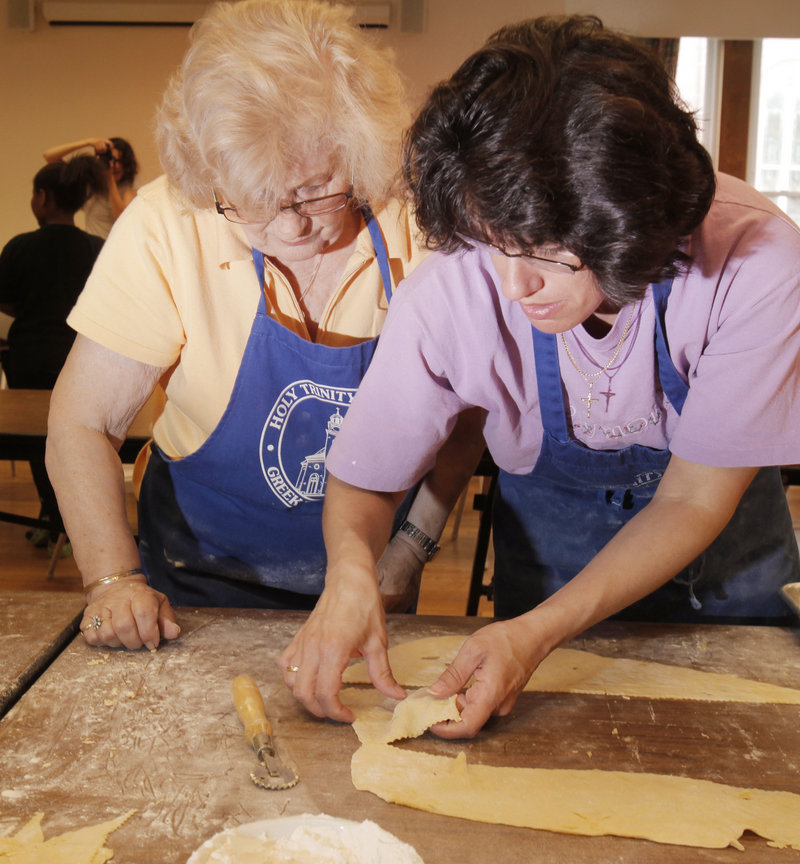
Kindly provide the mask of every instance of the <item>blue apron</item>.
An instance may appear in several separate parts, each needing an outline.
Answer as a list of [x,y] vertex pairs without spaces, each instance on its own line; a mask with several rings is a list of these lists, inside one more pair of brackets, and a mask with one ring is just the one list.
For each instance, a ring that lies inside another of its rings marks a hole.
[[[377,337],[349,347],[332,347],[309,342],[282,326],[266,313],[263,254],[253,249],[253,258],[262,290],[256,314],[229,403],[215,430],[198,450],[183,459],[171,460],[153,443],[139,499],[140,556],[150,585],[164,592],[174,605],[280,608],[312,608],[323,588],[326,560],[321,524],[327,454],[376,348]],[[387,300],[392,294],[388,255],[381,231],[369,208],[362,210],[373,243]]]
[[[530,475],[500,473],[493,525],[495,552],[494,611],[500,618],[523,614],[559,589],[587,564],[625,524],[651,500],[670,459],[670,452],[634,445],[615,451],[592,450],[575,441],[569,432],[555,336],[532,329],[539,397],[544,432],[541,453]],[[751,623],[786,623],[788,608],[779,595],[779,587],[800,575],[797,544],[778,468],[762,468],[755,477],[726,528],[700,556],[671,581],[622,612],[618,617],[656,621],[747,621]],[[679,414],[689,390],[671,361],[663,322],[672,281],[652,286],[656,313],[655,360],[662,389]]]

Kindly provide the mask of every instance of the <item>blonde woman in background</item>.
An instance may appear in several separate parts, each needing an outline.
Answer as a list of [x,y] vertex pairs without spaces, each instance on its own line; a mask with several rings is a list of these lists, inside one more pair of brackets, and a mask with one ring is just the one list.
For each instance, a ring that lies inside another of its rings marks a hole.
[[[296,0],[246,0],[215,5],[195,27],[184,62],[168,89],[158,115],[158,140],[165,176],[142,188],[109,239],[83,295],[69,319],[79,335],[52,397],[47,463],[87,591],[83,634],[89,644],[148,648],[179,634],[170,604],[311,609],[322,590],[326,563],[321,522],[327,452],[371,358],[393,291],[421,257],[411,217],[393,193],[406,114],[403,89],[390,57],[351,22],[347,8]],[[482,447],[479,435],[470,435],[471,447],[456,448],[462,462],[442,457],[422,485],[405,524],[385,550],[382,588],[386,607],[408,608],[416,596],[421,570]],[[138,548],[126,521],[122,475],[116,451],[128,425],[159,383],[168,399],[156,426],[140,493]]]

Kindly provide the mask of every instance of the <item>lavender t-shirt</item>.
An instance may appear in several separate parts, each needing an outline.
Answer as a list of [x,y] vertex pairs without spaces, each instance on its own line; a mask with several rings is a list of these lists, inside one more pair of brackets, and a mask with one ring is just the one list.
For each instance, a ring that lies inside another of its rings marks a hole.
[[[659,388],[654,365],[654,307],[650,289],[642,301],[622,309],[610,333],[595,340],[580,326],[563,335],[577,366],[590,377],[609,362],[630,316],[630,330],[616,358],[592,385],[592,403],[587,402],[589,385],[570,360],[558,335],[559,360],[575,438],[591,449],[617,449],[634,444],[670,450],[684,459],[713,466],[756,466],[800,463],[800,230],[762,195],[736,179],[720,174],[716,198],[706,219],[688,241],[693,267],[675,278],[665,318],[671,359],[690,389],[680,416]],[[539,455],[542,435],[531,326],[517,303],[504,298],[493,262],[485,250],[478,248],[458,254],[433,254],[402,283],[393,300],[375,356],[329,456],[328,468],[335,476],[359,487],[384,491],[407,489],[428,471],[461,410],[476,405],[486,410],[485,439],[497,465],[517,475],[531,472]]]

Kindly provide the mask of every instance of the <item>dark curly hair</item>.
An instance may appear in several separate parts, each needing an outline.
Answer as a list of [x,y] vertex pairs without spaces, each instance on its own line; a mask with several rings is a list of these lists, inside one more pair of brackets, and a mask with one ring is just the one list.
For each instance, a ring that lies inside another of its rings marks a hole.
[[594,275],[605,296],[619,305],[641,297],[648,283],[671,276],[690,263],[680,244],[705,217],[714,195],[715,179],[711,158],[697,139],[694,119],[677,97],[675,85],[657,56],[622,35],[609,30],[595,16],[541,17],[500,29],[447,80],[434,88],[405,137],[403,170],[428,247],[451,252],[469,245],[468,239],[521,249],[556,244],[575,254]]
[[135,177],[138,172],[139,168],[134,151],[130,143],[125,139],[118,137],[113,137],[109,139],[115,149],[119,151],[122,168],[121,183],[132,184]]

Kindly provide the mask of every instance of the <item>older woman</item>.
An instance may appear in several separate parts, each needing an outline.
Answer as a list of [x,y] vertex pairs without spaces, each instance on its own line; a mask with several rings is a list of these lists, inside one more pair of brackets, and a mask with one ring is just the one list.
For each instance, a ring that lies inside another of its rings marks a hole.
[[[420,257],[410,216],[391,196],[406,116],[400,80],[388,56],[351,22],[346,8],[296,0],[248,0],[218,4],[194,27],[190,48],[159,109],[158,140],[166,176],[143,188],[113,233],[70,321],[80,334],[53,395],[47,461],[88,595],[83,634],[90,644],[152,646],[179,633],[169,604],[311,608],[322,589],[326,563],[320,521],[329,450],[371,357],[392,293]],[[458,491],[442,471],[427,480],[389,550],[384,598],[412,599],[422,565]],[[158,420],[140,494],[138,548],[126,522],[121,469],[115,450],[130,421],[159,383],[166,392],[166,407]]]
[[[461,698],[463,723],[436,728],[442,736],[473,735],[492,713],[507,714],[532,671],[553,648],[594,623],[619,611],[646,620],[785,622],[788,611],[778,589],[799,576],[798,551],[777,467],[799,460],[800,231],[762,195],[732,177],[717,177],[659,60],[592,18],[538,19],[503,29],[434,91],[410,130],[405,163],[421,226],[437,249],[410,277],[389,316],[378,353],[334,447],[326,508],[339,517],[328,533],[329,575],[318,608],[282,657],[286,681],[312,712],[346,720],[351,716],[336,697],[342,669],[351,655],[366,655],[374,683],[389,696],[401,696],[386,663],[380,619],[365,608],[365,596],[377,604],[370,539],[379,529],[373,490],[403,490],[425,471],[453,417],[470,405],[484,412],[486,442],[501,472],[495,515],[495,613],[503,618],[473,635],[431,692],[450,696],[474,681]],[[375,440],[399,458],[383,461]],[[401,424],[413,412],[414,434]]]

